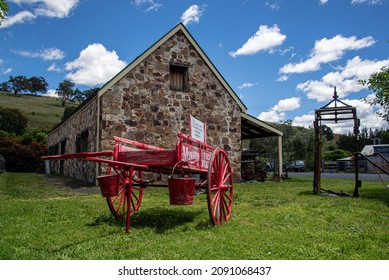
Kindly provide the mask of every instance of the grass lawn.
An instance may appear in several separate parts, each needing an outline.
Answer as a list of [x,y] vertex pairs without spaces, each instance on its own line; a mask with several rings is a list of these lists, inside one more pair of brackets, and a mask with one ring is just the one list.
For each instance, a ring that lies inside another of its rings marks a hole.
[[[212,227],[209,219],[205,195],[197,195],[192,206],[170,206],[167,188],[146,188],[139,213],[133,216],[129,235],[124,233],[124,220],[112,218],[105,201],[101,196],[98,188],[59,177],[30,173],[5,173],[0,176],[0,260],[17,259],[148,259],[194,259],[207,260],[212,259],[317,260],[339,260],[343,259],[362,260],[389,260],[389,194],[380,182],[363,182],[359,198],[319,196],[312,195],[312,178],[294,178],[290,181],[235,185],[233,215],[225,226]],[[322,179],[323,188],[352,194],[354,181]]]

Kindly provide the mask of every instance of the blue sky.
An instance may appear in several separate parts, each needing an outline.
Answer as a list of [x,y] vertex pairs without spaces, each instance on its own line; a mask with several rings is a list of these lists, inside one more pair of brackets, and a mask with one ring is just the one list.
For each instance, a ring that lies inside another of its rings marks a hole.
[[[389,66],[389,0],[228,0],[198,1],[144,0],[8,0],[10,11],[0,27],[0,82],[8,80],[9,76],[42,76],[48,81],[51,94],[65,78],[74,82],[80,90],[102,85],[165,34],[179,22],[183,22],[189,31],[219,71],[248,108],[248,113],[265,121],[278,122],[292,120],[294,125],[310,127],[314,118],[314,110],[323,106],[331,100],[334,85],[341,99],[350,105],[355,106],[362,126],[370,128],[388,127],[375,113],[376,109],[359,100],[364,97],[370,98],[372,93],[360,85],[357,81],[368,77],[383,66]],[[344,133],[352,127],[347,123],[329,124],[334,131]]]

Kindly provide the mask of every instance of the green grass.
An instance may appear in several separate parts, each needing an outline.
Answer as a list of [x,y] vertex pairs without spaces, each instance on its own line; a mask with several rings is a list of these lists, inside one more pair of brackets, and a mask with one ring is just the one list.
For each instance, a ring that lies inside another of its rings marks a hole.
[[61,102],[59,99],[51,97],[35,96],[31,95],[23,94],[16,95],[2,92],[0,92],[1,106],[4,108],[15,108],[20,110],[27,116],[28,120],[28,128],[40,129],[44,128],[47,129],[51,129],[52,127],[60,122],[64,112],[65,107],[63,107]]
[[[78,189],[76,181],[41,174],[23,173],[5,173],[0,176],[0,259],[187,259],[320,259],[389,260],[389,194],[380,182],[363,182],[359,198],[318,196],[312,195],[312,178],[294,178],[290,181],[235,185],[233,214],[227,225],[215,227],[210,224],[205,195],[197,195],[192,206],[170,206],[167,188],[146,188],[140,211],[132,219],[130,233],[124,234],[124,220],[112,218],[105,201],[101,196],[98,188],[83,184]],[[349,193],[353,192],[353,181],[323,179],[323,188]]]

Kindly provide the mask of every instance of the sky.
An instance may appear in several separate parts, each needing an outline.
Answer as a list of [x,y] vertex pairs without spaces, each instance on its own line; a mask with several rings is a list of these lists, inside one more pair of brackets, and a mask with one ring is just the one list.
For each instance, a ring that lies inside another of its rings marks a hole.
[[[385,66],[389,66],[389,0],[213,0],[207,1],[179,0],[6,0],[10,7],[7,17],[0,26],[0,82],[7,81],[9,76],[44,77],[49,85],[48,94],[53,94],[61,81],[70,80],[81,90],[102,86],[122,69],[179,23],[183,23],[224,78],[246,106],[249,114],[262,120],[277,123],[288,121],[297,126],[311,127],[314,120],[314,111],[328,104],[332,99],[335,86],[340,100],[356,108],[361,127],[372,128],[388,128],[388,124],[374,113],[381,108],[371,106],[362,99],[371,99],[375,95],[357,81],[368,77]],[[329,123],[323,123],[329,126],[337,133],[347,133],[352,131],[352,125],[347,122]]]

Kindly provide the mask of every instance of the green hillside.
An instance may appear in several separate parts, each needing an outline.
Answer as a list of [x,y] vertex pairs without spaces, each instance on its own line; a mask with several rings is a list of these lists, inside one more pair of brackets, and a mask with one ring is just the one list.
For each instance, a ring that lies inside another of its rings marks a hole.
[[3,92],[0,92],[0,106],[4,108],[14,108],[18,109],[24,113],[28,118],[28,127],[36,129],[50,129],[54,126],[60,122],[64,112],[65,107],[61,106],[62,102],[58,99],[53,97],[36,96],[24,94],[18,95],[11,94]]

